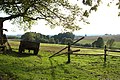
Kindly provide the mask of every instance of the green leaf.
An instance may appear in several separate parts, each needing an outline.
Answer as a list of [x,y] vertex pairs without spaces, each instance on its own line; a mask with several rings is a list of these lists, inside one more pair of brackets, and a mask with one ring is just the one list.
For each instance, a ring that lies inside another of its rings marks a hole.
[[97,0],[98,6],[100,4],[101,0]]
[[86,5],[92,6],[92,0],[83,0],[82,3]]
[[92,0],[86,0],[86,4],[90,6],[92,6]]
[[88,17],[89,17],[89,14],[87,10],[86,9],[83,15],[83,16]]
[[91,7],[90,11],[91,13],[91,10],[97,11],[97,9],[98,5],[93,5],[95,6]]

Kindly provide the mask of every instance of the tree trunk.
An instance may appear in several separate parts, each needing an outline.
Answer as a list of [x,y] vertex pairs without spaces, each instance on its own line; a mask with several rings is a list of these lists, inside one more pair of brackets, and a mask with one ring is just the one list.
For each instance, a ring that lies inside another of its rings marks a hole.
[[2,19],[0,19],[0,44],[3,45],[3,24],[4,20]]

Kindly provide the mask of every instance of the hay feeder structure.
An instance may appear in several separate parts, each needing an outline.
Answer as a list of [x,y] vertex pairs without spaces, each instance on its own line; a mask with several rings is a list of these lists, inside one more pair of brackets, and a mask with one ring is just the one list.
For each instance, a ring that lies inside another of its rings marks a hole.
[[33,50],[35,55],[37,55],[39,51],[39,48],[40,42],[27,41],[20,41],[19,49],[19,53],[21,53],[25,51],[25,49],[29,50],[30,53],[30,50]]

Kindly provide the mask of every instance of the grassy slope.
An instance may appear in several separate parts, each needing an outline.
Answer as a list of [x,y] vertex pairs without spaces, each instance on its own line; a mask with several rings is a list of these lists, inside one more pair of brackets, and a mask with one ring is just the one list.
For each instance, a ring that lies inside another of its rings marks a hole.
[[[0,77],[1,77],[5,80],[7,80],[11,78],[13,80],[119,80],[120,78],[120,57],[116,57],[108,56],[107,59],[107,63],[106,67],[104,66],[103,65],[103,56],[71,56],[71,63],[69,64],[64,63],[67,61],[67,56],[64,55],[51,58],[50,60],[49,57],[61,48],[65,46],[63,45],[54,45],[53,47],[53,44],[41,44],[41,49],[38,55],[37,56],[30,54],[23,54],[21,55],[17,54],[18,50],[17,51],[18,46],[18,42],[12,42],[9,44],[13,45],[14,50],[13,51],[12,53],[7,52],[6,54],[0,54]],[[84,52],[80,52],[83,53],[88,53],[88,52],[92,53],[95,52],[91,49],[82,49],[80,50]],[[102,50],[98,50],[96,49],[97,52],[102,52]],[[46,49],[44,48],[47,47]]]
[[[102,37],[105,41],[109,39],[113,39],[118,42],[120,41],[120,35],[104,35],[98,36],[100,35],[96,36],[85,36],[84,40],[94,41],[95,40],[99,37]],[[74,37],[77,39],[78,39],[81,37],[79,36]]]
[[[114,48],[119,48],[120,46],[120,35],[104,35],[102,36],[87,36],[82,40],[78,42],[81,44],[87,44],[85,43],[90,44],[91,44],[96,40],[97,40],[98,37],[102,37],[104,40],[104,42],[105,44],[108,39],[114,39],[115,41],[113,45]],[[77,39],[81,38],[79,37],[79,36],[75,38]]]

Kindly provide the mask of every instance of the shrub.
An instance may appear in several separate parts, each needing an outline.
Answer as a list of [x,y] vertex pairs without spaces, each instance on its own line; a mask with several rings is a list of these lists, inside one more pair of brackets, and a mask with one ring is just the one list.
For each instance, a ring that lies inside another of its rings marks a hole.
[[102,37],[98,37],[98,39],[92,43],[92,47],[102,48],[104,45],[104,41]]

